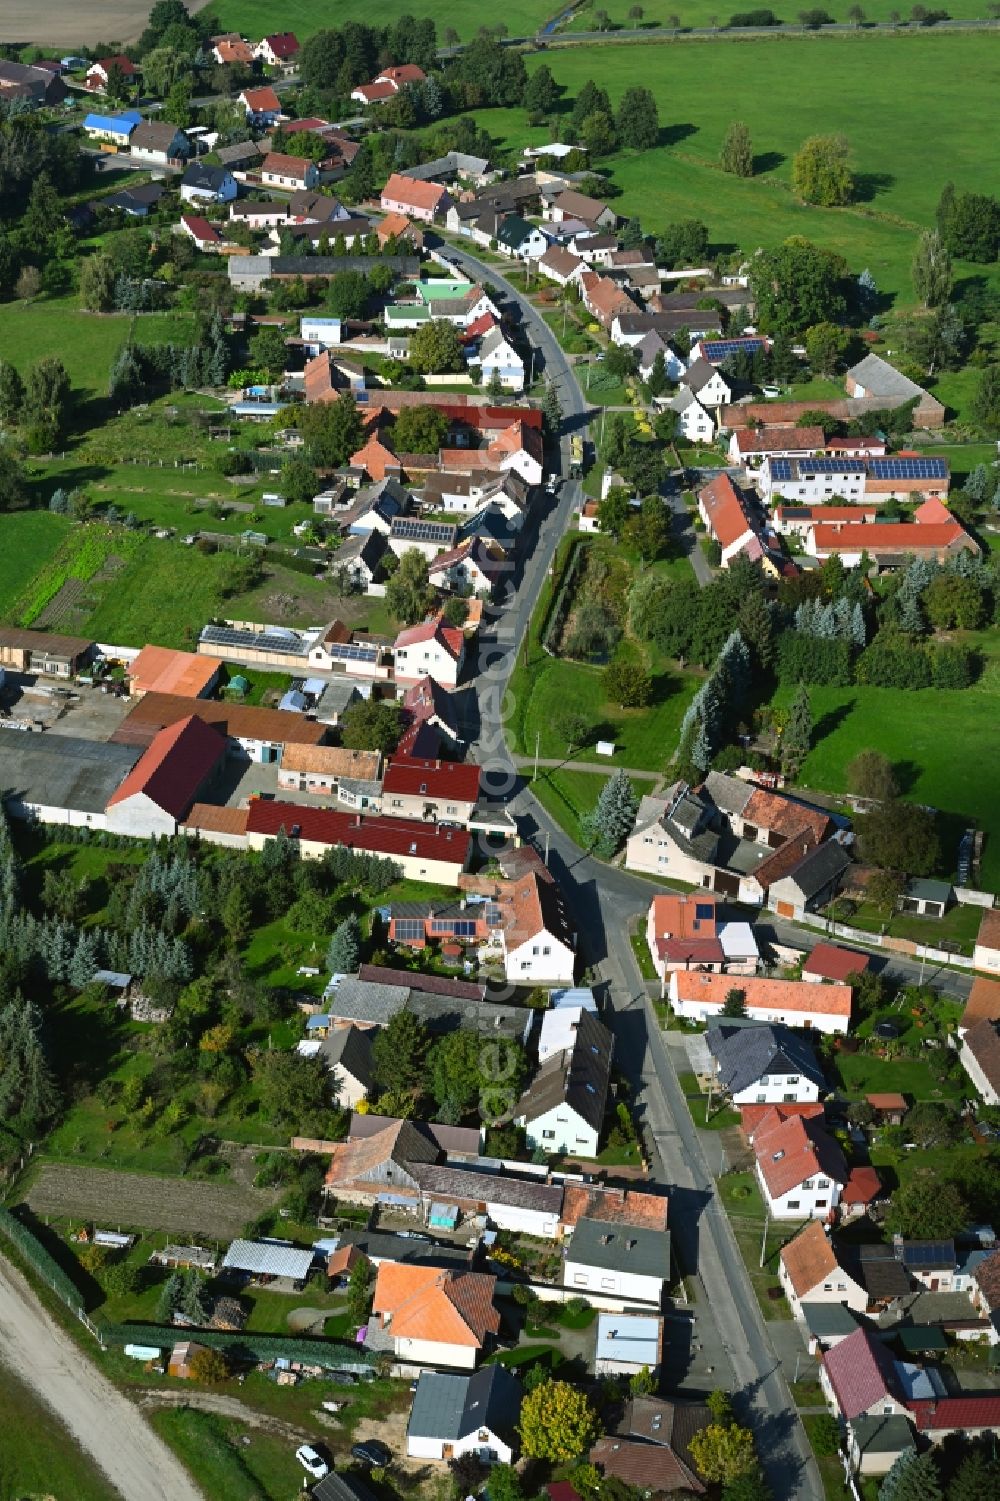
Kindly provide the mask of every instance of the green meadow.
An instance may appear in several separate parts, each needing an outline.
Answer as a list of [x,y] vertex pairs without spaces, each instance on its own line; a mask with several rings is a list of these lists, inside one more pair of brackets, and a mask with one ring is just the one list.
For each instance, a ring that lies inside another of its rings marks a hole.
[[[951,179],[959,190],[998,191],[1000,166],[987,128],[1000,78],[1000,47],[992,34],[920,33],[839,35],[652,45],[639,56],[633,46],[593,45],[535,54],[527,59],[531,70],[545,62],[566,90],[566,105],[590,77],[602,83],[615,103],[627,87],[640,83],[652,89],[659,107],[662,145],[645,153],[622,152],[601,163],[622,193],[613,202],[619,213],[637,215],[650,232],[689,216],[707,222],[713,246],[754,250],[798,233],[845,256],[855,275],[868,265],[881,291],[912,303],[909,268],[918,231],[930,225],[942,186]],[[859,200],[845,209],[827,210],[800,205],[791,192],[791,159],[805,137],[817,130],[844,133],[852,148]],[[721,172],[717,160],[726,128],[734,118],[748,122],[758,166],[753,180],[736,179]],[[492,133],[497,149],[541,143],[550,132],[528,126],[524,110],[480,110],[476,118]],[[996,269],[959,264],[958,276],[997,277]]]

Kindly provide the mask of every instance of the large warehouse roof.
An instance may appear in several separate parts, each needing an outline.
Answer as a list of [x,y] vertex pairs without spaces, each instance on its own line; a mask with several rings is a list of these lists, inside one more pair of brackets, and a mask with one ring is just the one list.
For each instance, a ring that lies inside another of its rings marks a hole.
[[43,733],[20,733],[7,729],[0,732],[0,795],[27,804],[69,809],[86,813],[103,813],[109,800],[133,768],[141,753],[137,747],[98,742],[76,737]]

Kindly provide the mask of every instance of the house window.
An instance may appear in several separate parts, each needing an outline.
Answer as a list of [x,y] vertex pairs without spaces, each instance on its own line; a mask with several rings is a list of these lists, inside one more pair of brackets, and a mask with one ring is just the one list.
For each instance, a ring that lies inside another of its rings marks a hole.
[[829,1292],[834,1289],[832,1283],[825,1283],[823,1287],[824,1292]]
[[800,1200],[796,1199],[797,1200],[789,1200],[787,1203],[787,1207],[790,1209],[798,1209],[800,1206]]
[[765,1074],[761,1076],[761,1084],[765,1086],[769,1083],[769,1075]]
[[789,1076],[788,1081],[789,1085],[797,1085],[800,1081],[800,1076]]
[[821,1189],[821,1190],[830,1188],[830,1181],[821,1179],[817,1181],[817,1188]]
[[827,1199],[816,1199],[816,1208],[823,1208],[827,1207]]
[[756,1098],[756,1103],[761,1104],[766,1102],[766,1095],[763,1093],[759,1093]]
[[602,1277],[601,1282],[601,1286],[602,1290],[614,1290],[614,1278],[606,1278]]
[[585,1274],[576,1273],[573,1278],[574,1285],[582,1286],[586,1286],[588,1280]]
[[555,1139],[555,1132],[551,1130],[544,1130],[542,1133],[543,1140]]

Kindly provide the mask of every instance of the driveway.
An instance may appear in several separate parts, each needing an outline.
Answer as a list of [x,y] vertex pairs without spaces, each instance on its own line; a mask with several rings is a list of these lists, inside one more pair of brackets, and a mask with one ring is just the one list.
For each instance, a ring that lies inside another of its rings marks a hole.
[[90,1455],[123,1501],[204,1501],[200,1492],[168,1446],[153,1432],[138,1409],[106,1379],[92,1362],[85,1360],[69,1336],[48,1315],[21,1274],[0,1255],[0,1357],[54,1411],[82,1449]]

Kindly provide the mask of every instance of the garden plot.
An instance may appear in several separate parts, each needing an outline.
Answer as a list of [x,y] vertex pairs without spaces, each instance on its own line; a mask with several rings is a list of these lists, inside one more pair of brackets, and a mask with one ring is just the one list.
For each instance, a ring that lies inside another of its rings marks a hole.
[[200,1233],[225,1238],[238,1236],[246,1224],[274,1207],[276,1194],[233,1185],[183,1182],[146,1175],[63,1164],[45,1164],[40,1168],[25,1197],[33,1213],[40,1216],[54,1215],[95,1221],[105,1225],[124,1226],[193,1234]]

